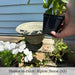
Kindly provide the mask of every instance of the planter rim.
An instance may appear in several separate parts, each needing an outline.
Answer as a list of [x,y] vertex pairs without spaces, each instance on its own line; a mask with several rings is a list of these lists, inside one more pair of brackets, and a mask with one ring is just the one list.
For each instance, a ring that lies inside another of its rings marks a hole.
[[26,22],[28,23],[19,24],[21,25],[17,26],[16,31],[20,34],[24,36],[34,36],[38,35],[36,36],[43,35],[43,22]]
[[44,13],[44,15],[51,16],[55,16],[64,17],[66,16],[59,15],[55,15]]

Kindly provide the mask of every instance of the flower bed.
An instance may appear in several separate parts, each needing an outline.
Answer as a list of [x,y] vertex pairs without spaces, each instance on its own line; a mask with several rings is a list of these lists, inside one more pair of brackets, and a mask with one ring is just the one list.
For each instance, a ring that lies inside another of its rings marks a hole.
[[[63,64],[65,61],[64,62],[65,57],[68,57],[65,55],[69,53],[69,49],[68,46],[59,40],[53,45],[55,46],[55,50],[54,50],[51,52],[44,53],[43,55],[44,59],[43,57],[41,61],[37,59],[36,55],[37,54],[29,50],[26,46],[26,45],[25,41],[21,41],[18,43],[11,43],[7,41],[8,42],[0,41],[0,60],[1,64],[0,65],[2,67],[19,67],[19,63],[23,63],[24,64],[20,67],[27,67],[25,66],[36,67],[40,67],[40,65],[45,66],[49,64],[47,63],[51,63],[52,60],[52,63],[58,64],[58,63],[62,64],[61,63]],[[67,62],[67,59],[66,60]]]
[[[27,48],[26,49],[26,45],[24,41],[21,42],[16,44],[17,43],[13,43],[0,41],[0,61],[2,62],[1,65],[2,66],[6,67],[4,66],[9,67],[13,65],[12,63],[16,64],[13,62],[17,61],[17,63],[21,63],[21,59],[25,61],[24,62],[32,61],[33,57],[32,55],[32,51],[28,51],[30,50]],[[23,59],[21,58],[24,57]]]

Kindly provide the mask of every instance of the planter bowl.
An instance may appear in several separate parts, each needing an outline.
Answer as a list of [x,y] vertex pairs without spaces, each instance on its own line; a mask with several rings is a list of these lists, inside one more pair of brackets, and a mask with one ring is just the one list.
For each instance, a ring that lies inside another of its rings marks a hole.
[[44,37],[44,35],[32,35],[30,36],[25,36],[26,41],[30,43],[31,44],[40,44],[42,41]]
[[27,22],[29,23],[24,23],[18,26],[16,29],[17,32],[25,37],[26,41],[30,43],[31,44],[40,44],[42,41],[44,37],[44,34],[42,33],[43,29],[43,22]]

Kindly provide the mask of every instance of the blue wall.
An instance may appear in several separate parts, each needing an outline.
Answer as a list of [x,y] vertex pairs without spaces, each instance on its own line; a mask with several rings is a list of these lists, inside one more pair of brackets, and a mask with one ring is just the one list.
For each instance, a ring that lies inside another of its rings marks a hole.
[[30,5],[27,6],[27,4],[26,6],[27,0],[0,0],[0,35],[17,35],[17,31],[16,33],[15,29],[18,25],[26,22],[37,21],[43,21],[43,14],[45,10],[41,7],[43,7],[42,3],[43,5],[43,1],[41,0],[31,0]]

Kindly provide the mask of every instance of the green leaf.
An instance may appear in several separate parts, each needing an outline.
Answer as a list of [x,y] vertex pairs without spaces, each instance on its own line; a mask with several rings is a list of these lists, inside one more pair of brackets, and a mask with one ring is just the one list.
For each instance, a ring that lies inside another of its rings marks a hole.
[[46,65],[47,61],[43,59],[42,62],[44,66]]
[[66,3],[70,3],[69,2],[68,0],[62,0],[62,2]]
[[51,5],[53,1],[54,0],[48,0],[47,3],[47,4],[48,9]]
[[43,8],[47,9],[45,8],[47,8],[47,4],[45,2],[43,5]]
[[38,59],[36,63],[35,62],[37,68],[38,67],[40,66],[40,61]]
[[52,54],[55,55],[58,51],[56,49],[52,51]]
[[51,8],[47,10],[46,9],[46,13],[50,15],[51,14],[52,16],[52,8]]
[[58,50],[61,51],[62,50],[61,46],[58,46]]
[[30,1],[31,0],[28,0],[27,5],[29,5]]
[[53,56],[52,52],[50,52],[50,56]]
[[13,58],[16,58],[17,54],[15,54],[14,53]]
[[45,2],[47,1],[43,0],[44,3],[47,3]]
[[20,64],[21,62],[21,57],[19,56],[17,56],[17,59]]
[[67,7],[63,6],[63,10],[66,10],[66,8]]
[[43,3],[43,8],[48,8],[48,6],[45,0],[43,0],[44,4]]
[[54,16],[56,14],[57,6],[57,0],[55,0],[53,4],[53,9],[52,7],[53,13]]
[[62,62],[64,60],[60,58],[59,61]]

